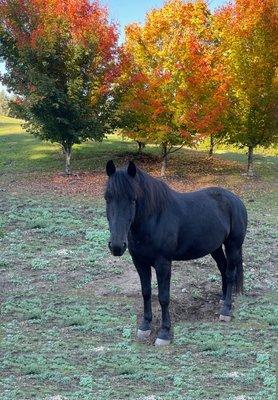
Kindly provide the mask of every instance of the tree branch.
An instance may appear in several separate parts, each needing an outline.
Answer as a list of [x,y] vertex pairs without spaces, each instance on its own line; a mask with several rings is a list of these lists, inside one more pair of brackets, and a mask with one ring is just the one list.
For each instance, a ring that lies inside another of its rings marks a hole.
[[183,142],[181,146],[172,150],[173,148],[173,146],[171,146],[167,153],[168,154],[172,154],[178,151],[184,147],[186,143],[187,142]]

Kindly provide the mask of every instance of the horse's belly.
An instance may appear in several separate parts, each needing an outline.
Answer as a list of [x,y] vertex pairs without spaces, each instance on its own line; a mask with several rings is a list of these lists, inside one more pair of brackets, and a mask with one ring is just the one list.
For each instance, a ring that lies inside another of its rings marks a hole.
[[198,235],[196,239],[193,238],[181,239],[174,255],[173,260],[190,260],[194,259],[201,258],[209,254],[210,254],[221,246],[227,236],[227,231],[224,229],[220,229],[217,233],[215,232],[210,235]]
[[219,244],[219,246],[214,248],[211,250],[207,249],[205,250],[199,249],[195,249],[193,250],[189,249],[183,252],[176,254],[173,258],[174,261],[185,261],[192,260],[204,257],[209,254],[221,246]]

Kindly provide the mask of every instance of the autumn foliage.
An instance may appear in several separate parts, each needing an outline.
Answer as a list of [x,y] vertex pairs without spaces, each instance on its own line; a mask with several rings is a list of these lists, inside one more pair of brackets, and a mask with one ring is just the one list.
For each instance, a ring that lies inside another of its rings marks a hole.
[[111,88],[119,69],[117,60],[118,50],[117,42],[118,34],[115,25],[109,22],[107,9],[100,5],[98,1],[77,0],[0,0],[1,27],[0,32],[0,53],[6,63],[7,71],[2,80],[19,97],[14,106],[15,112],[27,121],[28,130],[44,139],[59,142],[67,156],[67,170],[73,145],[89,138],[101,140],[108,129],[107,123],[111,114]]
[[115,25],[109,21],[108,10],[97,1],[77,0],[0,0],[0,53],[7,66],[7,72],[1,80],[19,97],[13,107],[17,113],[27,121],[29,131],[44,139],[59,142],[69,158],[73,144],[91,138],[100,141],[111,128],[121,128],[124,134],[141,143],[153,143],[161,146],[164,162],[162,172],[165,173],[168,154],[185,145],[194,146],[208,136],[224,137],[229,142],[248,147],[251,162],[254,147],[258,145],[267,146],[276,141],[277,121],[277,62],[278,56],[277,5],[275,0],[235,0],[212,14],[205,0],[190,1],[174,0],[166,1],[163,7],[148,12],[144,24],[132,24],[126,27],[126,38],[122,47],[117,46],[118,34]]
[[212,135],[228,138],[230,142],[237,143],[247,146],[267,145],[274,140],[274,112],[276,108],[275,89],[275,63],[277,67],[277,13],[274,6],[274,0],[239,0],[211,14],[205,1],[185,2],[181,0],[170,0],[160,9],[151,11],[147,16],[144,25],[134,24],[127,26],[125,48],[126,55],[125,72],[120,83],[126,87],[122,105],[124,133],[133,139],[162,145],[165,156],[169,147],[180,144],[194,145],[207,136]]
[[253,150],[257,145],[268,146],[273,143],[277,143],[278,117],[278,77],[277,73],[278,61],[278,9],[276,0],[237,0],[234,4],[230,4],[217,12],[214,17],[214,28],[219,41],[222,56],[227,72],[231,78],[231,87],[229,91],[230,107],[225,120],[226,137],[229,142],[248,147],[248,174],[253,176]]
[[136,24],[127,27],[125,49],[127,56],[126,70],[123,80],[127,87],[123,103],[123,108],[126,122],[125,129],[128,135],[136,139],[141,138],[146,141],[161,144],[164,149],[179,144],[193,145],[212,132],[217,132],[223,128],[221,118],[223,112],[228,106],[227,92],[229,85],[229,79],[225,74],[225,70],[218,53],[218,47],[214,40],[211,29],[211,16],[205,1],[186,3],[180,0],[173,0],[166,3],[161,9],[151,11],[147,16],[144,26]]

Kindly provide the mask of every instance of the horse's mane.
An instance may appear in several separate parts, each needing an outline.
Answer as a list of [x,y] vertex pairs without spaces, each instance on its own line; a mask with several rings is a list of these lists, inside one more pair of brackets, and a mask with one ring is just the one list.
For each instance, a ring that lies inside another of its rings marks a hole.
[[137,167],[136,171],[137,171],[135,178],[133,178],[128,174],[126,169],[119,169],[108,181],[105,197],[113,196],[111,197],[117,198],[128,197],[130,200],[137,199],[137,210],[140,214],[149,215],[155,212],[160,212],[164,210],[168,204],[171,196],[171,189],[163,182],[156,178],[155,178],[144,172]]

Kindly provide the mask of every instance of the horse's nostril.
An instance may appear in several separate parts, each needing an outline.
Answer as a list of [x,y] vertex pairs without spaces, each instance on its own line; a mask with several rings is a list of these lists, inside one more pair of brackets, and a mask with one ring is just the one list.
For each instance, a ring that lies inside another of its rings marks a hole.
[[126,250],[127,245],[125,241],[123,244],[123,245]]

